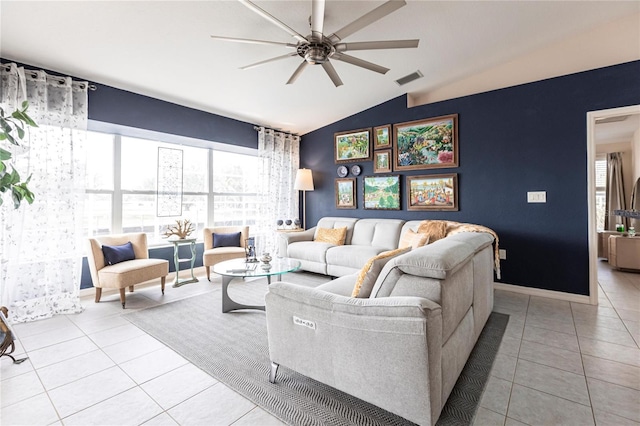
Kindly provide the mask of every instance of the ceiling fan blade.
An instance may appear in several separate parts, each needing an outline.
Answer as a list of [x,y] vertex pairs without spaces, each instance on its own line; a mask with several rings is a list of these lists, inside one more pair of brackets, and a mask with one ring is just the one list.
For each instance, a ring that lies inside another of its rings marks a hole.
[[324,69],[336,87],[343,85],[343,83],[332,64],[331,64],[328,60],[323,63],[322,64],[323,69]]
[[312,5],[311,26],[312,36],[317,40],[322,40],[323,35],[323,31],[325,8],[325,0],[312,0]]
[[268,63],[283,59],[290,57],[297,56],[297,52],[293,52],[288,54],[272,58],[255,63],[246,66],[240,67],[241,70],[245,70],[259,66]]
[[335,53],[331,58],[352,64],[382,74],[386,74],[389,70],[389,69],[373,63],[351,56],[345,54],[339,53]]
[[259,40],[238,38],[217,36],[211,35],[210,37],[216,40],[235,42],[241,43],[254,44],[275,45],[287,47],[292,48],[296,48],[297,46],[296,44],[288,43],[276,42],[263,40]]
[[405,0],[390,0],[359,18],[332,34],[328,37],[332,43],[336,43],[341,40],[389,14],[406,5]]
[[417,48],[419,43],[419,39],[413,39],[411,40],[403,40],[381,41],[360,42],[348,43],[340,43],[335,46],[336,51],[341,52],[360,50],[390,49],[409,48]]
[[306,67],[309,64],[305,61],[303,61],[294,72],[286,84],[288,85],[294,83],[302,72]]
[[248,0],[237,0],[241,3],[256,13],[288,33],[293,37],[300,41],[307,41],[306,38],[288,26],[284,23],[273,16],[250,1]]

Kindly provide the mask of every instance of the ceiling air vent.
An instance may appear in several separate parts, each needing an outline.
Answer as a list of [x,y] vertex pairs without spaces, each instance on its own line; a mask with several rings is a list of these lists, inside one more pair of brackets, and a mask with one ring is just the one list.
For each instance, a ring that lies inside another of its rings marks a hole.
[[401,78],[395,81],[397,84],[401,86],[420,78],[424,76],[423,75],[419,70],[415,72]]

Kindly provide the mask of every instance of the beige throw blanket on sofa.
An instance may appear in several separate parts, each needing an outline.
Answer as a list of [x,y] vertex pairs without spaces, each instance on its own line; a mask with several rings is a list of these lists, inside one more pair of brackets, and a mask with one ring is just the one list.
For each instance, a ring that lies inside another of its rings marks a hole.
[[423,220],[419,226],[417,232],[418,233],[429,234],[429,243],[431,243],[447,236],[462,232],[483,232],[488,233],[493,236],[495,240],[494,247],[494,268],[496,272],[497,279],[501,278],[500,268],[499,245],[499,239],[495,231],[487,227],[480,225],[442,220]]

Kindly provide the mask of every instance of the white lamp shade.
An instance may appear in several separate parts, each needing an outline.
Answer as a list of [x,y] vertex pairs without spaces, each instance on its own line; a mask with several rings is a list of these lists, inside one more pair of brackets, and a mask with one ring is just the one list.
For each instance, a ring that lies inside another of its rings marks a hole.
[[294,185],[294,190],[313,191],[314,189],[313,179],[312,176],[312,171],[309,169],[298,169],[297,172]]

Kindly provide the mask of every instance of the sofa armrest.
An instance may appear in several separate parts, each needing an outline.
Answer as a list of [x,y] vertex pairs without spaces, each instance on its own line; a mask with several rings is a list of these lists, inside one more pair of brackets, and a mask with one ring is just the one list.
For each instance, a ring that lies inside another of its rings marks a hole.
[[284,232],[278,233],[278,244],[277,244],[279,256],[283,257],[287,257],[288,250],[287,249],[289,244],[296,242],[303,241],[313,241],[315,233],[315,227],[314,227],[307,230],[299,232]]
[[393,259],[387,264],[378,278],[377,284],[385,279],[387,274],[396,268],[404,273],[416,276],[441,280],[445,279],[466,264],[477,252],[490,245],[493,241],[493,237],[484,233],[461,233],[434,242],[425,246],[420,247]]
[[415,297],[391,297],[372,299],[357,299],[285,282],[278,282],[271,285],[265,299],[269,349],[271,361],[421,424],[435,422],[441,410],[441,371],[442,319],[440,305],[426,299]]

